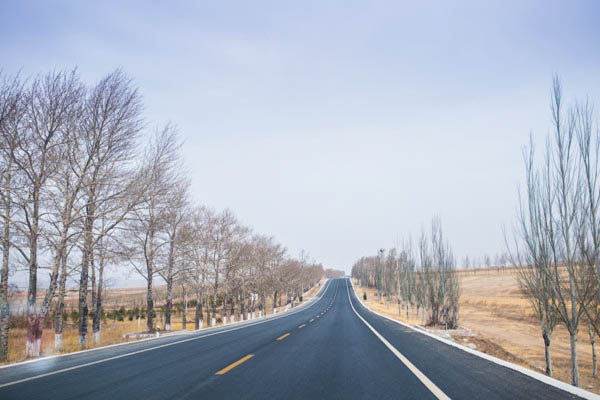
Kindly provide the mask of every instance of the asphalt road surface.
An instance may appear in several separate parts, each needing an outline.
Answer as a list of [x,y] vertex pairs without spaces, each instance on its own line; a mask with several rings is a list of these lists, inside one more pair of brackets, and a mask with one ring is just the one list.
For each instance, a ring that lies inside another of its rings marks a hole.
[[441,398],[464,399],[567,399],[576,397],[564,391],[446,344],[373,314],[361,305],[346,279],[336,279],[328,282],[315,300],[304,306],[268,319],[249,321],[243,325],[234,325],[46,359],[0,369],[0,399],[232,399],[430,399]]

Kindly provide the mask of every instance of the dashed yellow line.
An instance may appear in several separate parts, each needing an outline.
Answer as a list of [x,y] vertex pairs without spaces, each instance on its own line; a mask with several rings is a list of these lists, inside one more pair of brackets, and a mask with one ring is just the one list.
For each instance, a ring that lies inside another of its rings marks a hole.
[[276,339],[277,341],[281,341],[282,340],[291,334],[289,333],[287,333],[283,335]]
[[303,324],[298,327],[300,329],[304,327],[305,327],[306,324]]
[[232,369],[246,361],[254,356],[253,354],[250,354],[233,363],[219,371],[214,374],[217,375],[221,375],[226,373]]
[[309,322],[313,322],[314,320],[314,318],[309,321]]

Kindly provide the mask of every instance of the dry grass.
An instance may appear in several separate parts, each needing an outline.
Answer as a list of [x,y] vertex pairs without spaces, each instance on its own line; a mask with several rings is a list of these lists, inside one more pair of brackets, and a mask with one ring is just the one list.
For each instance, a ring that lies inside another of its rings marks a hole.
[[[452,336],[460,344],[475,344],[478,350],[537,371],[544,374],[545,368],[544,347],[539,326],[528,301],[521,297],[516,278],[516,271],[509,269],[499,271],[494,269],[489,271],[479,271],[475,274],[461,272],[460,326],[476,333],[476,337],[465,337],[458,332]],[[555,329],[552,339],[551,348],[553,360],[554,378],[570,383],[570,355],[569,336],[564,326]],[[578,339],[578,351],[581,387],[600,394],[600,380],[592,376],[592,362],[591,349],[586,326],[581,325]],[[380,302],[374,289],[366,289],[368,298],[366,305],[370,308],[387,316],[412,324],[421,324],[421,318],[416,318],[416,309],[411,310],[407,320],[404,309],[402,317],[398,315],[398,306],[392,302],[388,305],[385,298]],[[361,298],[365,289],[356,285],[356,291]]]
[[[89,348],[94,348],[124,342],[135,341],[136,339],[126,339],[123,335],[146,330],[146,320],[140,320],[139,325],[137,320],[129,321],[126,317],[125,321],[116,321],[108,320],[101,325],[101,341],[98,345],[93,344],[91,328],[88,332]],[[63,332],[63,351],[59,353],[54,351],[54,329],[44,329],[42,337],[42,356],[48,356],[58,354],[64,354],[80,350],[78,342],[78,325],[65,324]],[[26,329],[10,329],[9,334],[9,364],[25,360]],[[179,313],[172,316],[171,331],[182,330],[182,317]],[[189,308],[187,318],[187,330],[194,330],[194,309]],[[321,286],[316,286],[304,295],[305,302],[315,295],[327,279],[321,280]],[[122,289],[118,289],[118,298],[125,298],[127,303],[131,303],[127,297],[127,292]],[[272,301],[267,298],[265,307],[268,315],[272,313]],[[139,296],[139,288],[132,288],[132,296]],[[164,322],[158,317],[155,321],[163,328]],[[208,327],[209,321],[204,320],[204,328]],[[221,313],[217,311],[217,319],[222,319]],[[239,321],[239,305],[236,320]],[[93,325],[90,319],[88,326]]]

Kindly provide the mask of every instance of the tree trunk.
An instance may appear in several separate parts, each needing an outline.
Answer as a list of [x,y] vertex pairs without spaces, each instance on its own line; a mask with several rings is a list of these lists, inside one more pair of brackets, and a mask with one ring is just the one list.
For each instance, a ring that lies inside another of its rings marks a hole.
[[99,265],[98,278],[97,290],[96,297],[96,301],[94,305],[93,326],[93,339],[95,344],[99,344],[101,340],[101,321],[103,310],[103,299],[102,295],[103,287],[104,257],[104,254],[102,254]]
[[171,313],[173,304],[172,295],[173,280],[172,273],[168,271],[167,282],[167,294],[165,316],[165,325],[164,330],[171,330]]
[[65,305],[64,302],[66,290],[67,270],[67,258],[64,254],[61,261],[61,269],[59,282],[59,286],[58,297],[56,303],[56,311],[54,328],[55,330],[55,351],[59,352],[63,350],[63,328],[64,324],[63,317],[64,309]]
[[235,322],[235,302],[236,298],[234,293],[236,292],[232,291],[231,302],[231,321],[232,323]]
[[213,326],[213,328],[216,324],[216,319],[217,299],[217,290],[218,288],[216,284],[215,283],[213,295],[212,313],[211,326]]
[[247,316],[245,312],[245,296],[244,291],[242,291],[240,305],[241,318],[240,319],[245,321],[247,318]]
[[209,326],[211,320],[210,303],[210,297],[207,293],[206,310],[206,316],[207,326]]
[[195,329],[198,330],[203,327],[203,323],[202,302],[202,292],[200,288],[196,288],[196,300],[195,321]]
[[[91,287],[91,305],[92,311],[90,317],[94,322],[97,311],[96,307],[97,305],[96,296],[97,298],[97,287],[95,261],[94,252],[93,248],[90,257],[90,267],[91,275],[90,279]],[[95,335],[96,336],[93,330],[93,342],[97,344]],[[93,326],[93,321],[92,325]]]
[[544,331],[543,336],[543,337],[545,348],[546,371],[546,375],[547,375],[551,377],[553,373],[551,354],[550,341],[550,336],[545,332]]
[[571,360],[571,384],[574,386],[579,387],[579,380],[578,363],[577,342],[578,340],[576,331],[570,333],[570,338]]
[[27,316],[26,358],[40,357],[41,337],[39,322],[36,313],[37,279],[37,259],[38,241],[39,203],[40,199],[39,186],[34,183],[33,198],[33,215],[31,219],[31,225],[29,241],[29,246],[30,250],[28,267],[29,271],[29,277],[27,299],[27,306],[26,310]]
[[224,291],[223,298],[223,324],[227,324],[228,318],[227,299],[227,291]]
[[148,309],[147,318],[147,330],[151,333],[155,331],[153,312],[154,314],[153,291],[153,275],[150,268],[147,278],[147,311]]
[[169,331],[171,328],[171,321],[172,299],[173,277],[174,258],[175,246],[175,240],[176,236],[174,235],[170,242],[169,248],[169,252],[167,266],[167,297],[165,315],[165,330]]
[[248,319],[251,319],[251,314],[253,310],[252,308],[252,304],[251,299],[252,295],[250,292],[247,297],[247,305]]
[[589,319],[588,320],[588,333],[592,350],[593,373],[594,378],[595,377],[597,376],[597,358],[595,344],[595,334],[591,327],[591,323]]
[[187,308],[188,306],[187,293],[185,285],[183,285],[182,288],[183,302],[182,323],[182,328],[183,330],[187,330]]
[[[4,225],[2,247],[3,258],[2,269],[0,273],[0,362],[6,362],[8,359],[8,337],[9,329],[8,324],[10,309],[9,310],[8,293],[8,281],[9,263],[10,241],[10,226],[8,220],[4,220]],[[10,215],[10,204],[5,204],[5,212],[7,216]],[[7,182],[7,192],[8,194],[10,189]],[[5,181],[10,182],[9,178],[7,176]]]
[[88,278],[89,266],[92,259],[93,245],[93,231],[95,207],[91,201],[86,207],[86,217],[84,227],[84,242],[83,253],[79,286],[79,299],[78,303],[79,313],[79,344],[81,349],[86,348],[88,344],[88,340],[87,336],[88,332],[88,307],[87,303],[88,285]]

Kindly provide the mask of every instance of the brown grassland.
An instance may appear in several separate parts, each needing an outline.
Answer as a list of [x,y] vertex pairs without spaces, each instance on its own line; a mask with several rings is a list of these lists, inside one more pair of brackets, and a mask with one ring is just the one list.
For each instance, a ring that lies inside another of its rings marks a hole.
[[[129,321],[126,317],[124,321],[115,321],[108,319],[101,324],[101,342],[93,345],[91,327],[92,323],[91,318],[88,325],[89,349],[118,343],[122,343],[137,340],[132,338],[127,339],[123,336],[127,334],[146,330],[146,320],[140,320],[139,328],[137,319]],[[44,329],[42,339],[42,356],[47,356],[59,354],[64,354],[80,350],[78,342],[78,326],[69,320],[65,325],[63,333],[63,351],[58,353],[54,352],[54,332],[52,328]],[[142,305],[141,298],[145,296],[144,288],[132,288],[128,289],[108,289],[107,294],[111,307],[106,310],[119,307],[118,298],[125,307],[133,304]],[[9,331],[9,364],[25,360],[26,328],[14,328]],[[176,312],[172,315],[171,332],[182,329],[182,314]],[[189,307],[187,315],[187,331],[194,331],[194,318],[195,308]],[[315,295],[327,280],[323,279],[320,286],[316,286],[303,296],[304,303]],[[265,306],[268,316],[272,313],[272,300],[267,297]],[[217,314],[217,319],[221,319],[222,306]],[[164,326],[160,316],[155,320]],[[204,320],[204,328],[208,327],[208,321]],[[157,286],[157,292],[160,293],[162,288]],[[163,303],[157,302],[155,305],[159,306]],[[239,320],[238,314],[235,321]],[[237,312],[239,313],[239,306]]]
[[[528,301],[522,297],[518,286],[516,269],[498,269],[470,271],[460,271],[461,281],[461,292],[459,322],[461,329],[448,332],[456,342],[473,347],[480,351],[542,373],[545,371],[544,347],[538,322]],[[554,330],[551,345],[554,373],[553,377],[570,384],[570,358],[569,335],[562,324]],[[592,358],[591,347],[587,331],[587,326],[584,321],[579,328],[578,349],[581,388],[600,394],[600,378],[594,378],[592,372]],[[367,296],[366,305],[377,312],[413,325],[421,325],[421,314],[416,315],[416,307],[409,311],[409,319],[406,318],[406,309],[399,315],[398,306],[393,300],[388,303],[386,299],[379,300],[375,289],[355,286],[357,294],[361,297],[366,290]]]

